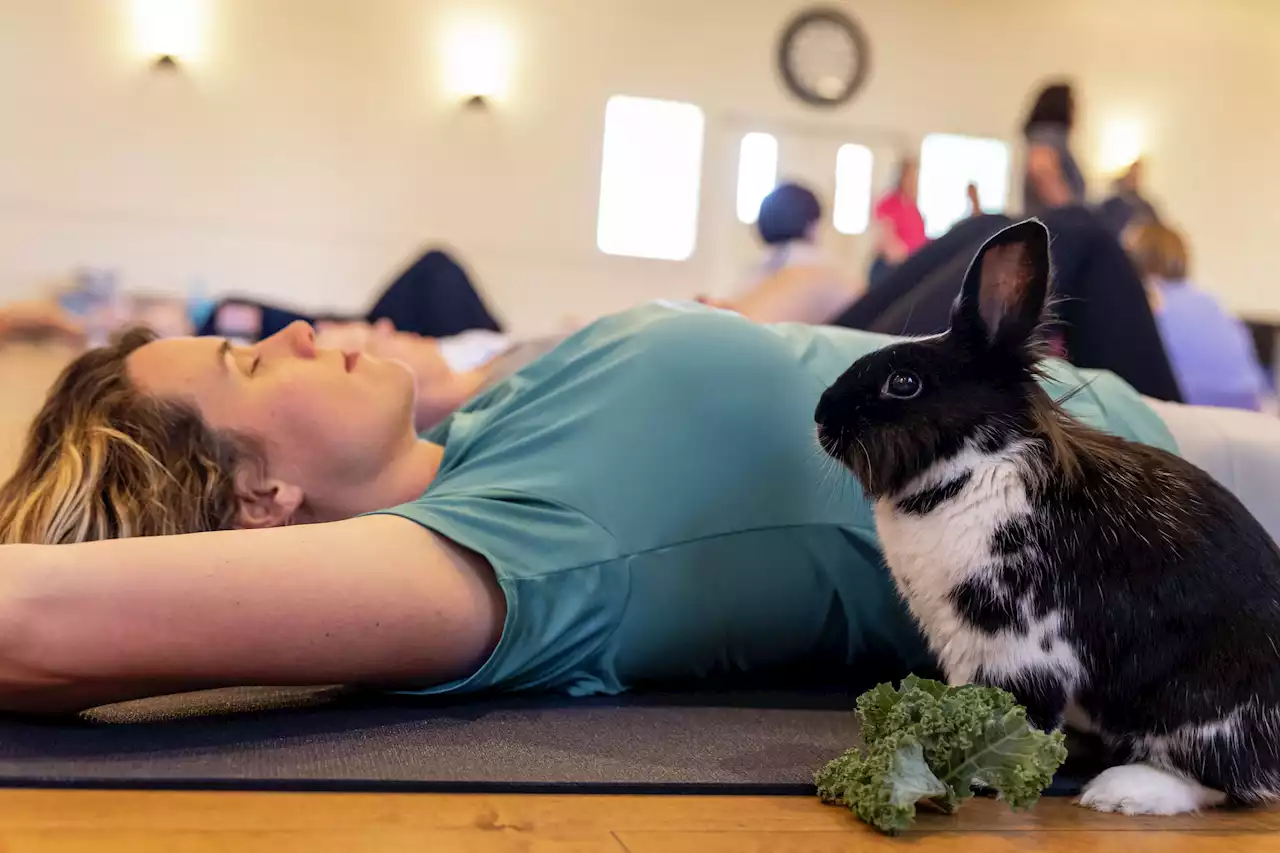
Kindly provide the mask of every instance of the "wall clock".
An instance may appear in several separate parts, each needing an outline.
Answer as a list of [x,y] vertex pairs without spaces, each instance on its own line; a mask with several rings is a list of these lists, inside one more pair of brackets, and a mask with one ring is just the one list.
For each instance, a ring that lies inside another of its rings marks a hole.
[[778,43],[778,69],[789,92],[809,105],[830,108],[842,105],[851,99],[866,81],[870,68],[870,53],[867,38],[857,23],[848,15],[836,8],[816,7],[802,11],[787,24]]

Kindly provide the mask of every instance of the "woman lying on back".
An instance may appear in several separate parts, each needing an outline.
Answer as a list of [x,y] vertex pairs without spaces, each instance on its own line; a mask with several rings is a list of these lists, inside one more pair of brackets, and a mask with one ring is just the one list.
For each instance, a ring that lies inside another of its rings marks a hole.
[[[656,303],[599,321],[472,400],[429,433],[414,433],[414,380],[400,363],[316,347],[311,327],[300,323],[248,348],[211,338],[153,340],[134,332],[114,347],[88,352],[66,369],[37,418],[17,473],[0,493],[0,537],[0,552],[0,709],[71,710],[136,697],[224,685],[348,684],[439,693],[546,688],[575,695],[618,692],[646,682],[763,672],[807,663],[874,679],[927,665],[923,644],[883,572],[869,507],[852,479],[823,461],[814,441],[813,410],[821,391],[855,359],[889,340],[869,333],[797,325],[761,326],[729,312]],[[1173,449],[1165,421],[1122,381],[1054,363],[1046,380],[1061,393],[1091,379],[1067,404],[1075,414],[1114,433]],[[1248,465],[1262,472],[1279,457],[1272,439]],[[1245,437],[1234,449],[1244,454],[1259,443]]]

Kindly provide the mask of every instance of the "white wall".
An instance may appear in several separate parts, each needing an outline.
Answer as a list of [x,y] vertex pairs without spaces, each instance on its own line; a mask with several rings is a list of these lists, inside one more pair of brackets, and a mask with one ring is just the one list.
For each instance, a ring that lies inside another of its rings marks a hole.
[[[1093,160],[1102,126],[1112,117],[1136,117],[1146,125],[1151,189],[1190,233],[1200,278],[1239,308],[1280,311],[1280,289],[1272,285],[1271,208],[1279,193],[1280,4],[1267,0],[1033,0],[862,0],[849,6],[871,36],[874,76],[853,105],[828,115],[789,101],[774,78],[774,38],[798,0],[533,0],[481,3],[416,0],[213,0],[204,56],[180,76],[152,75],[133,44],[129,0],[0,0],[0,298],[23,294],[60,279],[76,264],[115,266],[131,288],[175,290],[199,276],[216,288],[320,307],[358,309],[402,262],[428,241],[452,244],[515,326],[540,330],[567,313],[587,316],[655,296],[685,296],[715,288],[724,275],[708,218],[732,213],[732,126],[749,116],[858,133],[877,128],[918,138],[938,129],[1014,139],[1028,91],[1042,76],[1069,72],[1080,82],[1084,112],[1079,144],[1086,161]],[[602,256],[593,244],[604,103],[614,92],[672,98],[699,103],[709,116],[702,241],[693,259],[679,264]],[[515,78],[507,103],[488,115],[463,113],[443,93],[435,37],[450,13],[480,7],[508,22],[516,38]]]

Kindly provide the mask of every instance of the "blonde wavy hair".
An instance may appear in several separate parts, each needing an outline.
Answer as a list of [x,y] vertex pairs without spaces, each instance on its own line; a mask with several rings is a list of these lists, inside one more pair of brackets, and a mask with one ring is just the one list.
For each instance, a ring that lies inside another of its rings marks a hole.
[[209,428],[191,403],[146,396],[130,381],[126,369],[127,356],[157,337],[147,329],[132,329],[110,345],[83,353],[60,374],[32,425],[17,470],[0,490],[0,544],[61,544],[108,539],[190,533],[233,528],[238,508],[234,480],[239,465],[260,463],[261,455],[254,442],[245,436]]

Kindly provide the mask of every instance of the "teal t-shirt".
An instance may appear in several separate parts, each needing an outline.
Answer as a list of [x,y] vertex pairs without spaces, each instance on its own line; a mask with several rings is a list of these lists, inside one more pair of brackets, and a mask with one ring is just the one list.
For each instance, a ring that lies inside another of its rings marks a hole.
[[[552,689],[579,695],[620,692],[643,682],[731,676],[813,662],[900,672],[928,664],[926,651],[883,566],[870,507],[853,478],[818,450],[812,413],[820,395],[854,360],[893,339],[860,331],[800,325],[759,326],[737,315],[698,306],[655,303],[599,321],[469,403],[424,437],[445,446],[439,474],[421,499],[385,511],[410,519],[488,558],[505,593],[508,607],[503,634],[490,659],[472,677],[424,691]],[[1049,371],[1061,394],[1091,380],[1067,405],[1083,420],[1126,437],[1173,449],[1171,434],[1131,388],[1109,374],[1087,373],[1056,362]]]

